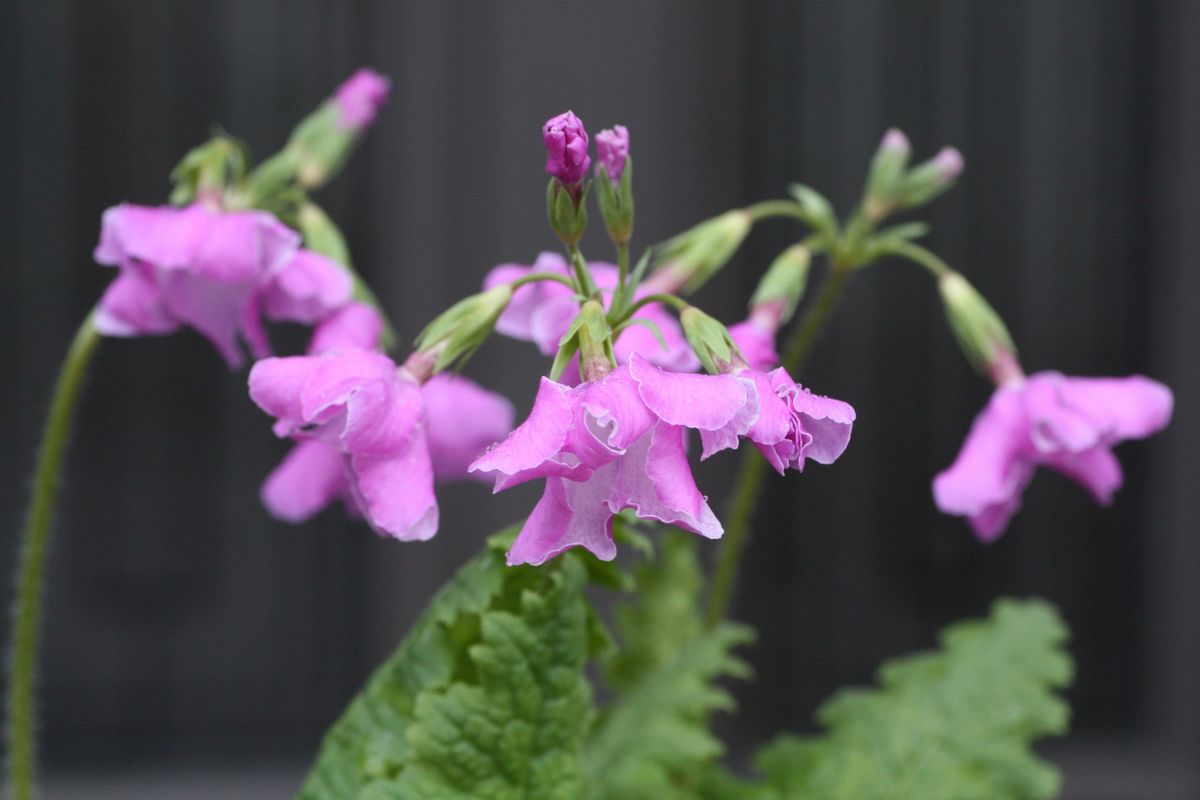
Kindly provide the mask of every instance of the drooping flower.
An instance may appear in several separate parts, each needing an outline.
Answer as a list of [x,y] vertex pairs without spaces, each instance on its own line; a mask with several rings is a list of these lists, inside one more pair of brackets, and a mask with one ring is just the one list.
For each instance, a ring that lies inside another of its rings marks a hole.
[[[495,331],[519,340],[534,342],[543,354],[551,355],[557,352],[559,342],[578,312],[579,304],[570,288],[553,281],[540,281],[524,285],[515,290],[511,301],[496,322]],[[626,363],[634,352],[652,363],[670,370],[684,372],[698,370],[699,362],[686,340],[677,321],[661,304],[653,303],[641,308],[633,317],[652,324],[662,336],[661,343],[654,331],[642,324],[633,324],[623,330],[613,346],[618,363]],[[484,279],[484,289],[511,282],[531,272],[547,272],[570,275],[569,266],[560,254],[543,251],[532,266],[505,264],[493,268]],[[593,277],[608,303],[617,284],[619,272],[615,265],[599,262],[589,262]],[[640,297],[648,292],[640,289],[634,297]]]
[[299,249],[299,236],[268,213],[260,211],[219,212],[198,204],[185,207],[151,207],[123,204],[106,210],[94,257],[100,264],[119,267],[120,273],[102,296],[94,319],[99,332],[113,336],[165,335],[188,325],[210,340],[232,368],[242,364],[242,354],[237,342],[240,334],[258,358],[270,353],[259,315],[264,311],[269,319],[313,323],[348,302],[351,289],[349,277],[339,265],[317,254]]
[[365,329],[361,308],[334,329],[333,349],[318,355],[266,359],[255,364],[249,378],[250,396],[263,410],[278,418],[275,434],[300,442],[264,483],[263,502],[276,517],[295,522],[308,518],[336,499],[342,499],[353,513],[363,515],[376,532],[403,540],[426,540],[437,532],[438,510],[433,488],[434,479],[466,478],[465,463],[511,429],[512,409],[508,402],[461,377],[436,376],[422,385],[413,371],[397,366],[386,355],[353,347]]
[[1046,466],[1070,477],[1084,487],[1098,503],[1108,504],[1123,481],[1122,470],[1110,448],[1121,441],[1145,437],[1167,426],[1173,410],[1173,395],[1168,387],[1142,376],[1119,378],[1075,378],[1048,371],[1024,377],[1016,367],[1003,373],[1002,383],[977,417],[955,462],[933,480],[934,501],[943,512],[967,517],[976,535],[985,542],[998,538],[1021,505],[1021,496],[1038,466]]
[[718,538],[723,530],[692,477],[686,454],[686,428],[696,428],[703,434],[744,435],[757,413],[757,398],[750,382],[731,376],[684,375],[663,371],[634,352],[629,361],[602,378],[571,387],[543,378],[533,409],[526,421],[503,441],[473,462],[470,470],[496,475],[496,492],[536,478],[546,478],[545,492],[523,527],[507,557],[510,564],[539,564],[571,547],[583,546],[604,561],[615,557],[616,549],[612,536],[612,517],[624,508],[632,508],[639,517],[675,525],[709,538]]
[[818,395],[794,382],[781,366],[768,374],[752,369],[737,373],[753,380],[758,390],[760,412],[752,427],[746,434],[776,471],[782,474],[789,468],[802,472],[807,458],[822,464],[830,464],[840,457],[848,445],[856,416],[855,408],[843,401]]
[[581,120],[570,110],[549,119],[543,126],[543,142],[547,153],[546,172],[557,178],[564,184],[578,184],[586,174],[592,162],[588,153],[589,138]]
[[362,67],[339,86],[334,95],[334,100],[339,112],[338,121],[341,128],[361,130],[371,125],[374,121],[378,111],[387,101],[390,89],[390,80],[367,67]]
[[596,135],[596,140],[599,163],[598,169],[604,172],[610,181],[615,184],[621,181],[629,151],[630,142],[627,127],[620,125],[614,125],[613,129],[605,129]]

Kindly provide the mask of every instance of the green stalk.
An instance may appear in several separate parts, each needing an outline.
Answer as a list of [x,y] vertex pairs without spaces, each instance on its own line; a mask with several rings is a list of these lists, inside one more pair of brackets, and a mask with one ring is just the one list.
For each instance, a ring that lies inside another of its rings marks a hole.
[[35,771],[35,684],[45,565],[54,509],[71,422],[87,368],[101,338],[89,315],[80,327],[71,344],[57,381],[39,449],[28,516],[23,530],[9,650],[9,674],[6,733],[8,749],[8,795],[11,800],[31,800],[34,795]]
[[[717,625],[728,613],[735,583],[768,466],[767,462],[756,449],[747,447],[743,452],[730,502],[726,528],[717,554],[705,620],[708,627]],[[852,269],[844,263],[835,262],[833,269],[824,282],[819,295],[789,339],[781,363],[789,374],[795,375],[803,364],[814,342],[829,320],[840,296],[842,288]]]

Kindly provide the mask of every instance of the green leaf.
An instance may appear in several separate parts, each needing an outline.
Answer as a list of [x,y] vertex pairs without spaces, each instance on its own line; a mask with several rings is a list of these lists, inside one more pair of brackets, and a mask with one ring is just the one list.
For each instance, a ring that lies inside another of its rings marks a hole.
[[879,670],[880,689],[843,691],[826,703],[817,716],[828,732],[822,737],[784,737],[761,752],[757,763],[767,777],[765,798],[785,799],[862,800],[917,798],[924,800],[1032,800],[1056,796],[1060,781],[1057,771],[1030,751],[1030,742],[1047,735],[1062,735],[1067,729],[1069,708],[1054,692],[1070,683],[1073,663],[1062,647],[1068,633],[1052,607],[1039,601],[997,601],[990,619],[958,623],[942,633],[941,650],[888,662]]
[[729,651],[753,638],[749,628],[730,624],[705,632],[699,610],[702,574],[691,535],[665,529],[660,534],[661,549],[659,557],[642,565],[636,572],[637,593],[634,601],[616,610],[616,625],[623,647],[606,665],[607,681],[621,693],[618,702],[602,717],[584,752],[590,800],[667,800],[693,798],[724,749],[708,728],[712,712],[732,709],[732,697],[713,683],[723,676],[746,677],[750,669]]
[[588,613],[583,591],[587,575],[579,558],[571,555],[558,558],[554,567],[529,570],[542,585],[520,591],[511,610],[497,608],[484,612],[480,619],[481,641],[469,648],[469,674],[442,690],[426,691],[417,700],[414,723],[408,731],[414,757],[395,780],[380,782],[364,797],[397,800],[573,800],[581,795],[580,746],[590,722],[590,688],[582,672],[588,649]]
[[581,671],[590,646],[597,646],[599,636],[584,599],[585,570],[580,556],[568,553],[543,568],[505,566],[503,548],[512,531],[491,538],[488,550],[464,566],[436,596],[423,617],[325,737],[312,772],[298,795],[300,800],[344,800],[358,798],[564,798],[577,796],[580,767],[578,751],[591,717],[589,687]]
[[754,635],[744,626],[728,624],[702,634],[683,645],[666,664],[651,672],[608,713],[587,746],[585,761],[591,800],[660,800],[694,798],[703,769],[724,753],[724,747],[708,728],[712,712],[733,710],[733,698],[713,682],[722,676],[749,677],[749,666],[729,653],[734,647],[749,642]]

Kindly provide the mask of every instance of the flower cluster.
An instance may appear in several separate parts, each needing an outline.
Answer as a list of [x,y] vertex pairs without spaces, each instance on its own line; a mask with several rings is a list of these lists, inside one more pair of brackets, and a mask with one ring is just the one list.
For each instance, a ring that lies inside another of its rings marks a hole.
[[800,470],[806,457],[829,463],[844,449],[855,413],[847,404],[815,397],[791,383],[779,369],[763,387],[757,377],[673,373],[654,366],[635,352],[629,360],[604,377],[572,387],[543,378],[531,415],[507,439],[477,459],[470,470],[495,475],[497,491],[534,479],[546,479],[545,492],[521,530],[508,556],[509,564],[539,564],[573,546],[583,546],[602,560],[612,559],[617,551],[612,536],[612,516],[624,509],[633,509],[636,516],[675,525],[709,538],[719,538],[723,529],[694,481],[687,458],[686,429],[698,430],[704,446],[702,458],[738,444],[739,436],[753,440],[781,471],[788,465]]

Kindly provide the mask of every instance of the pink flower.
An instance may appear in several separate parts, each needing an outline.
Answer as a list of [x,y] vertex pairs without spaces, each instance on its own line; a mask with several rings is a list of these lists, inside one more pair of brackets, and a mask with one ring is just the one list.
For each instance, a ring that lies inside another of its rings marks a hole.
[[611,129],[605,129],[596,135],[596,139],[599,162],[598,170],[603,171],[611,182],[615,184],[620,182],[625,166],[629,151],[629,134],[627,128],[621,125],[616,125]]
[[508,402],[461,377],[438,375],[423,386],[385,355],[357,349],[336,349],[324,354],[260,360],[250,371],[250,396],[266,413],[276,416],[275,434],[300,441],[263,484],[263,502],[274,515],[289,522],[301,522],[339,498],[381,534],[405,541],[430,539],[438,530],[438,505],[433,493],[433,478],[466,477],[466,464],[512,427],[512,411]]
[[237,341],[240,333],[257,357],[269,354],[269,344],[261,325],[260,311],[271,319],[313,323],[347,302],[351,294],[350,278],[339,265],[315,253],[298,249],[299,236],[271,215],[262,211],[218,212],[198,204],[182,208],[120,205],[104,212],[100,240],[93,255],[100,264],[119,267],[120,273],[102,296],[94,320],[99,331],[112,337],[169,334],[184,326],[192,327],[211,341],[232,368],[243,363]]
[[496,492],[536,478],[546,478],[545,492],[523,527],[507,557],[510,564],[539,564],[573,546],[583,546],[602,560],[611,560],[617,552],[612,537],[612,517],[624,508],[632,508],[639,517],[676,525],[711,539],[721,536],[722,528],[693,480],[686,455],[685,428],[696,428],[703,434],[745,434],[757,413],[757,399],[751,382],[732,376],[687,375],[662,371],[634,353],[628,362],[601,379],[571,387],[543,378],[533,409],[526,421],[502,442],[477,459],[469,469],[496,475]]
[[570,110],[547,120],[543,127],[543,142],[547,153],[546,172],[557,178],[564,184],[578,184],[588,171],[591,161],[588,151],[589,138],[581,120]]
[[1039,465],[1050,467],[1080,483],[1098,503],[1108,504],[1123,481],[1121,468],[1110,448],[1122,440],[1146,437],[1164,427],[1171,418],[1174,396],[1165,385],[1141,376],[1122,378],[1071,378],[1056,372],[1043,372],[1024,378],[1018,371],[996,390],[984,410],[978,415],[955,462],[935,478],[933,485],[934,501],[943,512],[966,516],[979,539],[987,542],[998,537],[1021,506],[1021,495]]
[[333,99],[339,113],[338,120],[339,126],[344,129],[362,130],[373,123],[380,107],[387,101],[390,89],[390,80],[367,67],[360,69],[338,87]]
[[[848,445],[856,416],[854,408],[846,402],[814,394],[794,382],[781,366],[768,374],[755,370],[745,370],[737,374],[754,382],[757,389],[760,412],[745,437],[752,441],[776,471],[782,474],[789,468],[802,472],[807,458],[822,464],[831,464],[840,457]],[[720,449],[714,441],[713,449]]]
[[[386,355],[341,345],[320,355],[265,359],[255,364],[249,377],[250,397],[264,410],[276,417],[275,434],[300,441],[263,484],[262,499],[273,515],[298,523],[340,498],[354,514],[362,514],[376,532],[403,540],[425,540],[437,533],[438,511],[433,489],[434,479],[465,478],[468,461],[511,429],[512,409],[508,402],[461,377],[438,375],[421,386],[405,368],[398,368]],[[334,344],[352,343],[364,330],[362,306],[350,306],[356,309],[336,331],[349,337]]]
[[[578,312],[579,304],[570,288],[554,281],[541,281],[519,287],[497,322],[496,331],[516,339],[534,342],[543,354],[552,355],[557,352],[559,342]],[[660,304],[655,303],[642,308],[634,317],[654,324],[664,340],[660,343],[653,331],[640,324],[631,325],[622,332],[613,347],[619,363],[627,363],[632,353],[637,353],[656,365],[675,371],[695,371],[700,365],[675,318]],[[566,275],[571,274],[566,262],[558,253],[542,252],[532,267],[515,264],[500,265],[491,270],[484,280],[485,290],[513,281],[531,272],[551,272]],[[617,283],[619,272],[615,265],[590,261],[589,266],[598,287],[604,292],[607,304]]]

